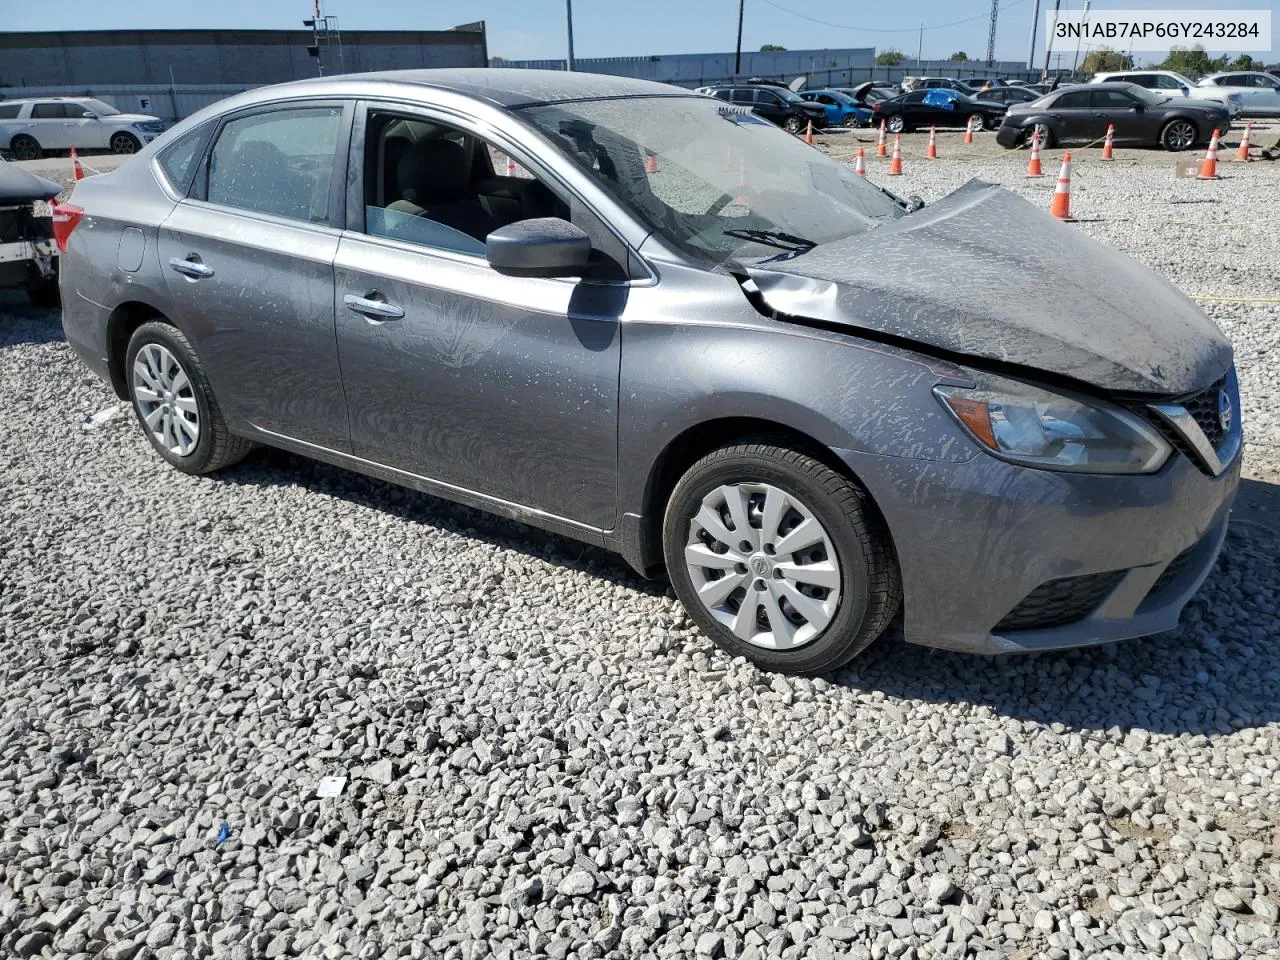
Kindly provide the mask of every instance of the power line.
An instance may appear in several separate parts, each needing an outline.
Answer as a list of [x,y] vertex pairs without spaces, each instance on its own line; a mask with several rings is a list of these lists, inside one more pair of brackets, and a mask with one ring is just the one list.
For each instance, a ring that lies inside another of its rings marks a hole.
[[[783,6],[773,0],[763,0],[764,3],[781,11],[822,26],[865,33],[895,34],[916,32],[922,29],[926,31],[944,29],[989,18],[989,13],[983,13],[967,18],[947,23],[934,25],[915,26],[898,29],[870,28],[836,23],[815,18]],[[1013,0],[1000,5],[999,9],[1006,10],[1025,2],[1025,0]]]

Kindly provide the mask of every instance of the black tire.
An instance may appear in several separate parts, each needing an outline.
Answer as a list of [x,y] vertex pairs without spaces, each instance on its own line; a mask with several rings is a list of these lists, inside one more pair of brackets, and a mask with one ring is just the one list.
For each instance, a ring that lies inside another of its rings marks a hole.
[[894,114],[888,118],[886,125],[887,131],[894,134],[909,132],[909,126],[906,121],[904,116],[900,114]]
[[[1170,152],[1177,152],[1193,148],[1202,140],[1200,132],[1192,121],[1177,118],[1168,122],[1161,130],[1159,138],[1160,146]],[[1186,132],[1188,127],[1190,131],[1188,142]]]
[[29,282],[25,288],[29,299],[34,306],[45,308],[57,308],[60,304],[60,294],[58,280],[54,278],[42,278],[36,281]]
[[112,154],[132,154],[141,149],[141,143],[136,137],[129,133],[121,131],[111,136],[109,143]]
[[41,146],[32,136],[21,134],[11,138],[10,149],[16,160],[22,161],[39,159],[43,153]]
[[[184,334],[174,326],[162,321],[151,321],[140,326],[130,338],[125,356],[124,376],[134,411],[148,441],[154,450],[173,467],[187,474],[206,474],[236,463],[245,457],[255,446],[253,442],[232,433],[228,428],[206,376],[202,363]],[[157,441],[145,421],[141,403],[136,394],[132,370],[137,355],[144,346],[154,343],[161,345],[173,355],[187,375],[197,407],[200,429],[194,449],[184,456],[172,452]]]
[[792,115],[786,118],[784,122],[784,128],[788,133],[797,134],[801,132],[805,127],[805,123],[797,116]]
[[[901,606],[901,581],[887,531],[865,494],[856,484],[809,455],[763,438],[743,441],[712,452],[694,464],[677,483],[667,503],[663,528],[664,556],[673,588],[693,620],[710,639],[732,656],[744,656],[765,670],[804,675],[822,674],[838,668],[853,659],[881,635]],[[715,618],[698,597],[683,556],[692,521],[705,497],[720,485],[746,482],[769,483],[803,502],[827,532],[838,558],[841,574],[841,595],[832,621],[817,637],[793,649],[780,651],[757,646],[741,639]]]

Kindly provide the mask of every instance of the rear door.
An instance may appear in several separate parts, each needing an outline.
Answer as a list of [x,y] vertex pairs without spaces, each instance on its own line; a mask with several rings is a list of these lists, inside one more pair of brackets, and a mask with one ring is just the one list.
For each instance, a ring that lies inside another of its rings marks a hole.
[[1244,96],[1243,110],[1260,116],[1280,116],[1280,80],[1263,73],[1253,73],[1247,75],[1248,86],[1240,91]]
[[[1070,91],[1060,94],[1048,111],[1051,118],[1055,138],[1060,142],[1071,142],[1094,139],[1099,122],[1094,113],[1091,102],[1091,91],[1085,90]],[[1105,121],[1101,126],[1105,134]]]
[[67,117],[66,105],[60,101],[40,101],[33,104],[25,132],[34,137],[42,148],[55,150],[68,149],[75,145]]
[[334,321],[334,264],[345,198],[345,166],[352,105],[333,100],[307,100],[262,105],[223,117],[188,197],[179,202],[159,230],[158,253],[180,326],[195,343],[220,402],[229,415],[265,432],[344,452],[349,450],[349,433],[339,371]]

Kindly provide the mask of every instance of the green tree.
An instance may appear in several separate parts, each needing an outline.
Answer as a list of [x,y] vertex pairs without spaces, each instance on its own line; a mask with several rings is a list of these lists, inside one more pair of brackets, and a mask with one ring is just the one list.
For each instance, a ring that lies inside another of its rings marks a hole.
[[779,52],[787,50],[784,46],[773,44],[763,44],[760,48],[760,52]]
[[1087,74],[1091,73],[1112,72],[1133,69],[1134,63],[1132,56],[1118,52],[1104,45],[1088,53],[1085,57],[1080,69]]
[[896,66],[902,63],[906,58],[901,51],[891,48],[883,51],[877,54],[875,62],[877,65],[888,66]]
[[967,61],[970,59],[967,53],[963,51],[958,51],[950,55],[949,60],[957,62]]
[[1260,71],[1264,69],[1264,63],[1256,59],[1247,54],[1241,54],[1228,64],[1224,69],[1235,71]]
[[1158,69],[1168,70],[1182,74],[1192,79],[1224,69],[1226,64],[1226,57],[1210,58],[1201,44],[1197,44],[1189,48],[1174,46],[1164,61],[1157,65]]

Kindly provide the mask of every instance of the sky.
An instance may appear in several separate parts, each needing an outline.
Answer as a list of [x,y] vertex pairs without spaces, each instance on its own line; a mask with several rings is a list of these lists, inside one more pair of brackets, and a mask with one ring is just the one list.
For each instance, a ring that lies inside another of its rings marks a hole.
[[[915,57],[922,23],[924,59],[945,58],[960,50],[977,59],[986,56],[990,0],[917,0],[852,4],[844,0],[745,0],[743,50],[757,50],[766,42],[796,49],[860,47],[897,48]],[[573,0],[576,54],[579,58],[732,51],[735,41],[739,0]],[[440,29],[475,20],[486,20],[490,54],[511,59],[562,58],[565,51],[565,0],[456,0],[450,4],[424,0],[324,0],[324,13],[338,17],[342,29]],[[217,0],[213,3],[177,3],[172,0],[98,0],[88,3],[0,0],[0,31],[59,30],[69,26],[68,3],[74,10],[74,29],[169,28],[298,28],[311,11],[313,0]],[[1030,23],[1036,0],[1002,0],[996,47],[997,59],[1026,60]],[[1092,9],[1142,9],[1149,8],[1213,9],[1272,8],[1273,0],[1097,0]],[[1254,54],[1269,62],[1280,61],[1280,39],[1273,37],[1271,54]],[[1038,29],[1038,57],[1043,57],[1044,7]],[[1139,54],[1139,62],[1162,59],[1162,54]],[[1063,0],[1063,8],[1079,7],[1083,0]],[[1273,16],[1273,31],[1280,25],[1280,16]]]

